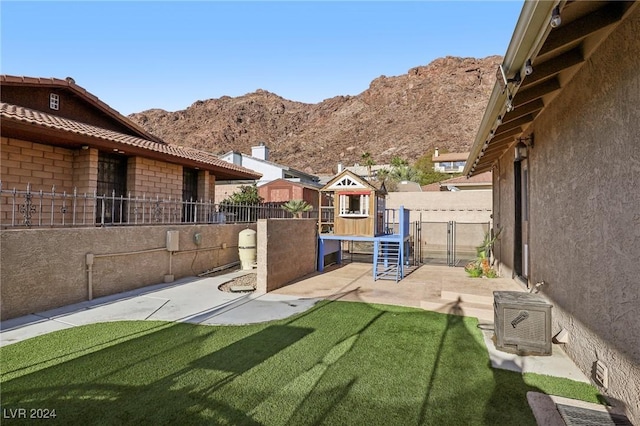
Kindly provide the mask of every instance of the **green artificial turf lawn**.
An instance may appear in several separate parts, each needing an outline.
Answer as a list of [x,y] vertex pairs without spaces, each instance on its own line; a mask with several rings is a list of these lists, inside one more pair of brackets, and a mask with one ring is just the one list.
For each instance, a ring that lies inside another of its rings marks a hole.
[[3,424],[13,423],[6,416],[18,408],[54,410],[58,424],[221,424],[276,425],[320,424],[341,425],[473,425],[536,425],[525,396],[530,390],[598,402],[596,388],[570,380],[491,369],[476,319],[445,315],[415,309],[347,302],[322,302],[306,313],[281,321],[245,326],[206,326],[177,323],[134,321],[103,323],[68,329],[0,348]]

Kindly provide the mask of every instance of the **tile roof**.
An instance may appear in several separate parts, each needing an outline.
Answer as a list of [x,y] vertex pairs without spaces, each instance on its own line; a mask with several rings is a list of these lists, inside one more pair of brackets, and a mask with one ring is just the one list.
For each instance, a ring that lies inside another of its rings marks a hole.
[[460,176],[452,178],[442,181],[422,186],[422,191],[439,191],[442,186],[446,186],[450,185],[463,187],[468,186],[472,187],[473,186],[492,185],[492,171],[488,171],[473,176],[468,178],[465,176]]
[[0,84],[5,85],[31,86],[54,87],[58,87],[70,90],[110,116],[138,133],[145,138],[154,141],[161,143],[165,143],[162,139],[150,133],[140,126],[118,112],[82,87],[76,84],[74,79],[70,77],[64,79],[20,76],[4,75],[0,75]]
[[466,161],[469,156],[469,152],[464,152],[466,153],[446,153],[440,154],[437,156],[432,156],[432,162],[436,162],[457,161]]
[[255,171],[220,160],[217,156],[203,151],[187,147],[166,144],[124,134],[110,130],[22,107],[0,102],[0,119],[24,123],[44,128],[53,129],[93,138],[121,145],[123,149],[131,147],[162,154],[167,156],[167,160],[180,163],[184,160],[194,161],[205,166],[211,166],[215,169],[223,169],[228,172],[237,172],[239,177],[259,178],[261,175]]

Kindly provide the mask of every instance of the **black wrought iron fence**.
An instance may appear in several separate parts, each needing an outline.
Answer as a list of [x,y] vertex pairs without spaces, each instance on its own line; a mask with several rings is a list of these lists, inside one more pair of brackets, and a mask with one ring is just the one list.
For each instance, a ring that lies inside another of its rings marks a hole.
[[[283,202],[274,203],[242,204],[216,203],[204,200],[185,200],[138,195],[118,196],[114,193],[108,194],[68,192],[56,192],[55,187],[49,192],[32,190],[29,184],[25,190],[5,189],[0,181],[0,226],[4,229],[8,228],[105,226],[120,226],[191,223],[195,224],[216,223],[251,223],[259,219],[278,218],[292,218],[291,214],[282,208]],[[318,218],[318,211],[303,212],[303,217]]]

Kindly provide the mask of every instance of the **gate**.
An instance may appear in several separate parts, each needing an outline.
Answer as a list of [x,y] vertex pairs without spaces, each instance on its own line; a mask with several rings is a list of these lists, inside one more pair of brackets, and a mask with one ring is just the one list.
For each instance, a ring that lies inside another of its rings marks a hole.
[[444,222],[427,222],[417,221],[412,223],[411,236],[411,248],[413,264],[425,264],[455,266],[464,266],[477,257],[476,247],[482,244],[485,235],[490,229],[490,222],[470,223],[452,221]]

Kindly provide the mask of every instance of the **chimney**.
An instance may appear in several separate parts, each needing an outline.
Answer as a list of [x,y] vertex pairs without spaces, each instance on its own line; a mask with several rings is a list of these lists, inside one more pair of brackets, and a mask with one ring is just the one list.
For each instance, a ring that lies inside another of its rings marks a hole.
[[337,173],[341,173],[343,170],[343,165],[340,161],[337,166]]
[[251,156],[255,158],[267,161],[269,160],[269,148],[265,146],[264,142],[260,142],[258,146],[251,147],[252,151],[252,152]]
[[439,150],[437,147],[435,148],[434,157],[438,157],[439,155]]

